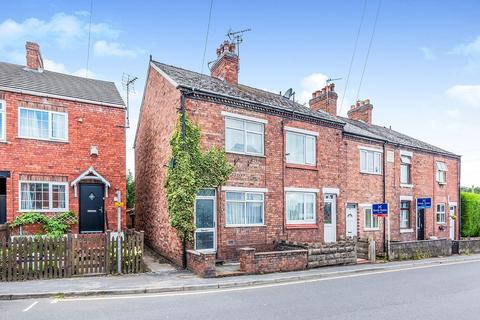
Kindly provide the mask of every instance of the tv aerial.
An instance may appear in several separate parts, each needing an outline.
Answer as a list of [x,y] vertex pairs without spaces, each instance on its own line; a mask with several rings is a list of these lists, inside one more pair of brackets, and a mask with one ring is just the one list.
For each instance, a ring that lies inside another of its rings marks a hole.
[[228,37],[231,42],[235,42],[236,44],[237,51],[237,55],[240,56],[240,45],[243,41],[243,34],[247,32],[251,31],[251,28],[248,28],[243,30],[237,31],[233,31],[230,28],[226,36]]
[[124,89],[125,91],[126,89],[126,121],[125,128],[129,128],[130,127],[129,118],[129,94],[130,92],[135,93],[135,90],[134,85],[136,80],[138,80],[138,77],[134,77],[128,74],[124,73],[123,72],[122,79],[122,85]]

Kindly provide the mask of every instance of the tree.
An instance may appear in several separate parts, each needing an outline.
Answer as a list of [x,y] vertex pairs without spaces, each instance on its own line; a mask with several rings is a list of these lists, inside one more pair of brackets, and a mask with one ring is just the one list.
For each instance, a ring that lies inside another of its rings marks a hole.
[[126,194],[127,204],[127,208],[134,208],[135,206],[135,183],[134,178],[130,170],[129,169],[127,174],[126,181]]
[[[210,187],[214,188],[224,184],[233,170],[234,167],[228,162],[224,150],[214,147],[205,152],[202,151],[200,147],[201,131],[199,127],[191,122],[185,115],[180,115],[177,122],[176,127],[170,142],[172,150],[172,155],[167,172],[167,178],[165,186],[167,195],[170,225],[176,229],[178,234],[183,242],[184,268],[185,266],[185,252],[186,242],[192,241],[195,229],[194,220],[194,210],[196,193],[201,189]],[[182,126],[182,119],[184,122]]]

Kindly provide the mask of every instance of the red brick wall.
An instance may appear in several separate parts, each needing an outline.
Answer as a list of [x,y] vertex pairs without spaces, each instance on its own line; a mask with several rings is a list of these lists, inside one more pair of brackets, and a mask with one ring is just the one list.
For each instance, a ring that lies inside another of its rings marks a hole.
[[277,251],[255,253],[257,252],[254,248],[240,248],[240,270],[249,274],[262,273],[283,272],[303,270],[306,269],[308,261],[308,250],[299,250]]
[[166,175],[166,166],[171,155],[170,140],[177,118],[177,109],[180,105],[180,93],[154,69],[150,68],[148,74],[148,80],[146,84],[144,99],[141,112],[135,147],[135,160],[136,168],[135,172],[136,192],[136,226],[145,231],[145,240],[152,248],[161,253],[167,258],[181,265],[181,243],[175,231],[169,224],[168,207],[164,186]]
[[[19,213],[19,175],[41,176],[54,180],[67,180],[69,184],[69,208],[78,214],[79,206],[79,198],[75,196],[74,191],[70,183],[91,166],[100,174],[111,183],[108,196],[105,200],[105,207],[108,218],[108,227],[112,229],[116,228],[116,210],[113,199],[115,190],[119,189],[125,202],[126,183],[125,178],[126,174],[125,133],[125,113],[124,109],[89,104],[58,99],[46,98],[8,92],[0,94],[6,102],[6,131],[7,143],[0,142],[0,170],[6,170],[11,172],[11,178],[7,179],[7,222],[12,221]],[[18,115],[18,110],[19,106],[68,112],[68,142],[57,142],[18,138]],[[98,146],[99,156],[90,156],[90,145]],[[78,232],[78,224],[72,230]],[[125,217],[122,224],[125,225]],[[122,210],[123,216],[126,211]]]
[[194,273],[202,277],[216,277],[215,264],[216,260],[215,253],[204,253],[192,250],[187,250],[187,268]]

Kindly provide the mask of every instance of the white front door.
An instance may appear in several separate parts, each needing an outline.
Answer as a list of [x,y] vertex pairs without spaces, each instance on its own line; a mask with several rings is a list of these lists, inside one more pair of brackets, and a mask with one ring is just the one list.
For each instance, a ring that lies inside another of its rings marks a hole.
[[195,250],[202,251],[216,251],[216,193],[215,189],[201,189],[197,194],[196,199],[194,220],[196,228],[195,233]]
[[449,220],[450,224],[449,223],[450,235],[450,239],[454,240],[455,238],[455,219],[451,218],[454,216],[455,216],[456,207],[454,206],[450,206],[450,216]]
[[324,197],[324,242],[335,242],[336,240],[336,194],[325,194]]
[[355,204],[347,204],[346,211],[346,235],[348,238],[352,238],[357,236],[357,205]]

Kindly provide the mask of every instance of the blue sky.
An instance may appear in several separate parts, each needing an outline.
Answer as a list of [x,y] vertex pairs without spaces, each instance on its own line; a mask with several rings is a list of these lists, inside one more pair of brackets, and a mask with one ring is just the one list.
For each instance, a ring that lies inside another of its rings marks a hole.
[[[462,185],[480,184],[480,128],[477,124],[480,116],[480,1],[395,1],[383,0],[364,80],[358,95],[360,99],[370,98],[374,106],[374,122],[413,136],[462,155]],[[263,89],[278,91],[293,88],[303,103],[314,90],[321,88],[328,77],[344,79],[336,82],[340,101],[345,91],[346,78],[363,7],[364,1],[224,1],[214,0],[206,60],[215,59],[215,50],[229,29],[253,28],[245,35],[241,50],[240,82]],[[210,1],[107,1],[93,0],[89,76],[116,82],[122,93],[121,81],[123,72],[139,77],[135,93],[131,99],[131,128],[128,132],[127,166],[133,169],[133,141],[145,78],[149,53],[157,60],[201,72]],[[66,1],[35,1],[18,0],[3,3],[0,15],[0,60],[24,64],[24,44],[27,39],[40,44],[47,69],[85,76],[90,11],[90,0]],[[368,0],[359,42],[341,114],[355,101],[379,0]]]

